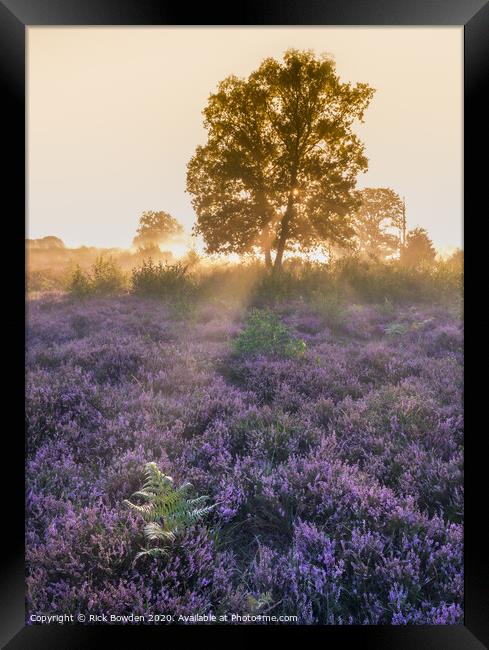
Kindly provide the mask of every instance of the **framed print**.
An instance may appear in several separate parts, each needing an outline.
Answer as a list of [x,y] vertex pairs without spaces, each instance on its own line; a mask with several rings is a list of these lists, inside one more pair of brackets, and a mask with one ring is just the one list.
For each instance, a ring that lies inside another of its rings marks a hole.
[[[7,250],[13,254],[4,275],[8,293],[8,412],[14,416],[4,433],[5,463],[12,471],[5,488],[7,550],[2,575],[2,646],[8,648],[88,648],[112,642],[113,635],[171,635],[172,641],[194,634],[311,637],[312,642],[370,648],[476,649],[489,647],[487,564],[482,496],[486,494],[482,430],[475,417],[484,404],[484,384],[463,369],[475,358],[483,369],[483,292],[476,289],[483,255],[485,167],[475,157],[488,149],[483,87],[487,81],[489,10],[485,0],[418,2],[309,2],[186,11],[161,3],[1,0],[0,9],[5,128]],[[16,432],[24,411],[25,441]]]

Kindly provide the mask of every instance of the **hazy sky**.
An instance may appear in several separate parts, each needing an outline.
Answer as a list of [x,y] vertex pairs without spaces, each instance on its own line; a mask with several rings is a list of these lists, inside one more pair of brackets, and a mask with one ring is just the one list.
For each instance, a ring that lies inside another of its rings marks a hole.
[[57,234],[67,245],[130,246],[142,210],[167,210],[190,232],[194,217],[189,195],[185,193],[186,165],[198,144],[206,142],[201,112],[218,82],[231,73],[246,77],[267,56],[280,57],[288,47],[333,53],[341,81],[366,82],[378,90],[357,132],[365,144],[370,170],[359,177],[358,187],[390,187],[406,198],[408,227],[425,226],[439,249],[462,245],[462,103],[463,91],[462,28],[339,28],[335,27],[287,28],[55,28],[29,27],[28,34],[28,186],[27,236],[33,238]]

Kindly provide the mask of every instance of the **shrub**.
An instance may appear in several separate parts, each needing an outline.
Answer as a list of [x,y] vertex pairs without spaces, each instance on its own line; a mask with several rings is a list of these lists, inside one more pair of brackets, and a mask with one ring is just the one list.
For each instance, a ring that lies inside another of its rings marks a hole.
[[297,292],[297,277],[286,268],[280,274],[267,272],[261,275],[253,290],[253,301],[255,305],[259,306],[267,304],[273,304],[287,298]]
[[247,319],[245,327],[234,343],[235,352],[239,355],[250,355],[265,354],[288,358],[301,356],[306,350],[305,342],[291,333],[288,327],[281,322],[277,315],[268,310],[253,309]]
[[91,280],[89,276],[77,265],[70,277],[68,285],[68,290],[74,297],[81,298],[86,296],[90,294],[93,289]]
[[113,293],[117,293],[123,289],[125,284],[125,277],[121,270],[111,257],[107,258],[100,256],[91,267],[92,275],[92,285],[94,294],[104,295]]
[[269,272],[261,272],[253,290],[253,301],[256,306],[268,304],[275,304],[288,298],[308,299],[317,293],[328,293],[336,289],[336,282],[332,274],[333,266],[317,262],[313,262],[296,258],[286,260],[283,270],[279,273]]
[[356,298],[371,302],[383,302],[387,299],[393,301],[438,302],[461,296],[463,277],[460,270],[454,269],[444,262],[439,262],[433,266],[405,267],[396,260],[383,263],[379,262],[366,262],[350,256],[337,261],[332,267],[331,271],[334,283],[338,286],[344,296],[352,295]]
[[135,294],[142,295],[168,298],[183,297],[189,297],[193,293],[194,285],[192,278],[188,275],[188,267],[182,263],[178,263],[171,265],[160,262],[156,263],[150,258],[143,261],[141,265],[132,270],[132,289]]
[[90,295],[106,295],[120,292],[125,287],[125,277],[123,273],[111,257],[107,258],[100,256],[96,260],[92,266],[90,272],[85,272],[77,265],[72,273],[68,283],[68,290],[74,297],[81,298]]

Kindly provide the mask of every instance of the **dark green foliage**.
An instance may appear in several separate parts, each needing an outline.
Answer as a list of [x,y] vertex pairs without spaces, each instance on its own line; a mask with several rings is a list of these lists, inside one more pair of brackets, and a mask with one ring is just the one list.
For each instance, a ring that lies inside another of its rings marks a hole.
[[291,333],[289,329],[280,320],[277,315],[268,310],[253,309],[247,319],[245,327],[234,343],[235,352],[240,355],[248,355],[265,354],[288,358],[302,356],[307,348],[305,342]]

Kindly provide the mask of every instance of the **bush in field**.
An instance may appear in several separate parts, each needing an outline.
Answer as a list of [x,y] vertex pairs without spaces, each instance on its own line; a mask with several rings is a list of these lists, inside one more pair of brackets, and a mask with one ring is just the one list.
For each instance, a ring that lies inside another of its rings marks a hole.
[[124,274],[111,257],[107,258],[100,256],[91,267],[92,285],[94,294],[105,295],[119,292],[124,288],[125,282]]
[[194,288],[194,284],[192,279],[187,272],[187,266],[180,263],[170,265],[159,262],[155,263],[151,258],[142,262],[141,266],[133,269],[132,276],[132,289],[135,294],[150,296],[170,298],[179,297],[186,297],[190,296]]
[[451,268],[445,263],[441,262],[431,266],[426,265],[418,267],[406,266],[396,260],[385,262],[366,262],[351,256],[337,261],[331,268],[331,283],[336,286],[345,298],[353,298],[371,302],[383,303],[386,299],[397,301],[413,301],[418,302],[435,301],[439,302],[449,297],[458,295],[461,290],[461,276],[460,272]]
[[135,560],[146,555],[153,557],[168,555],[168,550],[163,546],[173,543],[179,534],[202,519],[214,506],[203,506],[208,497],[202,496],[191,499],[187,499],[187,493],[191,486],[188,482],[177,488],[173,487],[173,479],[163,474],[154,462],[149,462],[145,468],[146,480],[142,489],[132,495],[143,502],[141,505],[135,504],[128,500],[123,502],[134,511],[142,515],[146,522],[144,529],[145,541],[154,545],[149,548],[144,549],[137,554]]
[[[438,302],[461,296],[463,275],[460,264],[440,261],[433,265],[407,266],[397,260],[377,261],[368,261],[353,255],[349,255],[328,264],[316,263],[293,259],[286,261],[282,272],[278,274],[264,272],[258,273],[251,294],[252,304],[258,307],[276,304],[287,299],[299,298],[320,304],[324,296],[326,303],[356,301],[362,301],[374,303],[385,303],[385,300],[394,301]],[[238,277],[242,272],[241,268],[234,270]]]
[[277,315],[270,311],[253,309],[246,322],[246,326],[234,343],[235,352],[240,355],[246,355],[267,354],[282,357],[299,357],[307,350],[305,342],[291,333],[288,327],[281,322]]
[[83,271],[78,265],[72,273],[68,283],[68,291],[75,297],[82,298],[92,293],[93,289],[91,279],[88,274]]
[[268,304],[274,304],[290,298],[308,298],[318,291],[330,291],[332,286],[331,267],[325,264],[293,258],[286,261],[281,274],[266,272],[261,274],[253,289],[253,303],[257,306]]
[[260,306],[270,303],[274,303],[279,302],[298,292],[299,277],[288,269],[284,269],[280,274],[272,273],[267,272],[261,275],[253,290],[253,301],[255,305]]
[[68,290],[74,297],[85,297],[89,295],[106,295],[118,293],[125,287],[125,278],[123,273],[111,257],[107,258],[99,256],[91,267],[90,272],[85,272],[78,266],[74,269],[68,282]]

